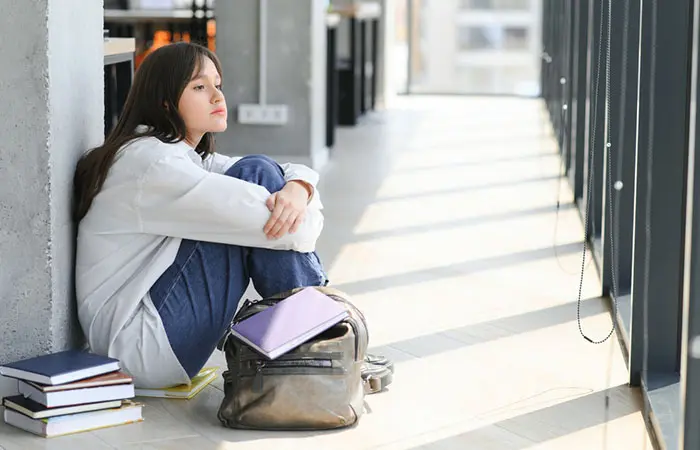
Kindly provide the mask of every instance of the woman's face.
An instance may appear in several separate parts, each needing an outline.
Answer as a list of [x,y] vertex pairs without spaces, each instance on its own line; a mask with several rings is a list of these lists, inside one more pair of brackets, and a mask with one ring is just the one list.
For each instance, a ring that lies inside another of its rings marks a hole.
[[196,147],[204,134],[208,132],[221,132],[227,129],[227,106],[221,88],[221,78],[214,64],[209,58],[205,58],[198,71],[186,86],[180,98],[178,106],[179,112],[185,123],[187,130],[186,140],[192,147]]

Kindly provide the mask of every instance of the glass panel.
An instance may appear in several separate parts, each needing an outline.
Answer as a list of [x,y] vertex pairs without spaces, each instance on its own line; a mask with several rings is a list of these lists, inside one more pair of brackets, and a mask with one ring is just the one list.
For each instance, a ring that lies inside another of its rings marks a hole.
[[491,10],[495,9],[506,10],[528,10],[531,5],[531,0],[460,0],[460,7],[463,9],[482,9]]
[[539,95],[539,75],[541,44],[541,0],[410,0],[411,9],[407,21],[409,32],[409,92],[428,93],[511,94],[533,96]]
[[491,92],[495,90],[497,82],[498,73],[493,68],[473,67],[468,67],[466,68],[458,68],[458,80],[460,84],[470,86],[476,91],[485,92]]
[[387,61],[385,69],[390,78],[386,81],[391,84],[391,94],[399,93],[403,94],[407,93],[409,72],[408,68],[409,62],[409,50],[410,46],[409,41],[410,36],[409,23],[409,2],[406,0],[402,0],[395,3],[393,23],[393,31],[392,35],[393,39],[390,60]]
[[538,88],[538,86],[534,80],[537,75],[527,68],[514,66],[515,67],[498,68],[478,66],[470,67],[457,67],[457,81],[463,86],[469,86],[474,92],[485,93],[496,93],[505,92],[526,94]]
[[475,50],[526,50],[530,44],[530,38],[528,28],[520,26],[462,26],[458,28],[458,50],[462,51]]

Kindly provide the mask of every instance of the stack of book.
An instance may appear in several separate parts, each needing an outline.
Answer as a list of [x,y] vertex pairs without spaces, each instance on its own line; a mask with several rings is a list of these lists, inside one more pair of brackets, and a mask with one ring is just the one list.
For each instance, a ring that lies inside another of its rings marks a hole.
[[71,350],[15,362],[0,367],[0,375],[15,379],[19,394],[3,398],[4,420],[8,424],[44,437],[53,437],[142,421],[142,405],[129,400],[136,396],[133,380],[129,375],[121,371],[118,360],[85,352]]

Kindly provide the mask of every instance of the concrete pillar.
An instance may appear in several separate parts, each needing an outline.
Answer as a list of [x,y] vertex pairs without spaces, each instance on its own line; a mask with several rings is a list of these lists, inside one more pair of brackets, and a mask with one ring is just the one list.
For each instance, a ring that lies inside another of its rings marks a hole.
[[457,44],[457,33],[458,27],[454,25],[456,20],[455,16],[459,10],[458,0],[444,0],[437,2],[431,2],[425,5],[423,9],[414,13],[420,16],[421,28],[417,31],[421,34],[417,41],[422,41],[426,50],[422,52],[424,76],[423,80],[416,80],[416,90],[434,93],[452,93],[458,90],[459,84],[458,80],[457,57],[458,53]]
[[267,0],[269,7],[267,14],[266,103],[288,106],[288,122],[283,125],[253,125],[239,123],[237,119],[237,104],[256,104],[259,99],[259,0],[218,1],[216,6],[217,26],[217,54],[223,66],[224,90],[230,112],[228,130],[217,137],[217,148],[220,153],[231,155],[243,155],[253,153],[264,153],[276,159],[304,163],[318,169],[327,161],[328,150],[325,145],[326,36],[325,17],[327,6],[326,0]]
[[392,102],[398,91],[398,87],[393,84],[396,70],[403,70],[403,68],[393,67],[391,63],[395,57],[394,53],[396,26],[395,22],[396,6],[396,0],[380,0],[382,15],[379,26],[379,36],[378,43],[379,55],[377,71],[377,108],[387,108],[391,107]]
[[[102,2],[93,0],[0,0],[0,88],[0,228],[0,364],[80,345],[82,339],[76,317],[73,279],[75,230],[71,218],[72,181],[75,165],[81,153],[103,141],[103,75]],[[7,385],[0,382],[0,395]]]

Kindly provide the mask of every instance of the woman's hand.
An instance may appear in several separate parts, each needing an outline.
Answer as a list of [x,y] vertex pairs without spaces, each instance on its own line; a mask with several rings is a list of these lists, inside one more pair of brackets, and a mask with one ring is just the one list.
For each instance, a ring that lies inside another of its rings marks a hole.
[[309,199],[314,189],[306,183],[297,180],[293,180],[285,184],[283,189],[271,195],[266,202],[267,207],[271,212],[271,217],[265,225],[263,231],[269,239],[279,239],[287,233],[295,233],[303,221],[305,216],[307,206]]

